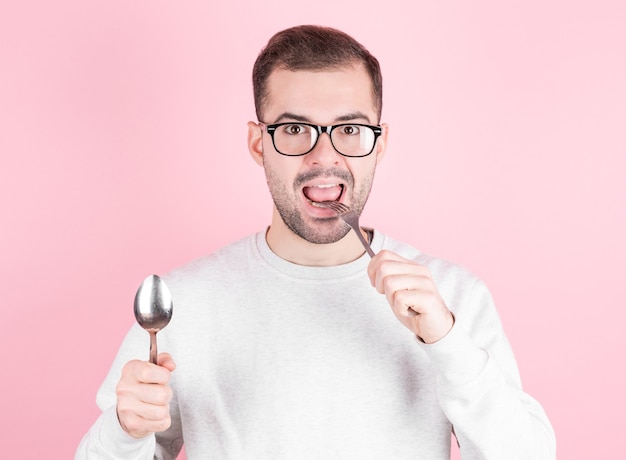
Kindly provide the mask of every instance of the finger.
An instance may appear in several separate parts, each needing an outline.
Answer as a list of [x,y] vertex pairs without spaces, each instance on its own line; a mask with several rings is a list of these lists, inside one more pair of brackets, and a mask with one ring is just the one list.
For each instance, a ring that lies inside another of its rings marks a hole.
[[153,420],[147,419],[140,415],[131,411],[121,410],[118,406],[118,418],[123,429],[127,433],[131,436],[137,438],[142,438],[152,433],[165,431],[171,426],[171,419],[169,412],[162,418]]
[[116,387],[116,394],[118,402],[125,408],[132,409],[141,404],[148,404],[158,406],[164,406],[168,405],[172,398],[172,390],[167,384],[141,383],[129,378],[122,377]]
[[411,306],[419,313],[427,313],[432,310],[441,308],[445,303],[432,279],[426,276],[413,276],[406,279],[399,277],[390,277],[386,283],[386,289],[393,291],[394,295],[392,300],[396,302],[401,302],[406,305]]
[[[133,395],[120,395],[118,398],[117,407],[118,413],[127,417],[135,415],[146,420],[155,421],[161,420],[169,416],[169,403],[163,404],[154,404],[145,401],[154,399],[156,394],[148,395],[145,391],[141,391],[137,397]],[[169,400],[171,398],[164,393],[162,396],[155,398],[160,402]]]
[[396,285],[398,289],[409,288],[413,286],[409,283],[405,286],[401,286],[401,281],[403,278],[406,282],[406,277],[417,276],[421,276],[419,266],[410,263],[386,260],[380,263],[375,274],[374,282],[374,286],[379,293],[385,293],[389,287],[389,283],[392,282]]
[[431,290],[432,280],[427,275],[412,273],[408,273],[406,269],[404,272],[395,274],[386,275],[382,280],[382,289],[385,294],[392,296],[396,291],[411,290],[424,290],[428,291]]
[[402,258],[398,255],[390,251],[386,250],[381,250],[372,258],[368,266],[367,272],[372,286],[376,286],[376,281],[377,275],[380,270],[380,265],[388,261],[397,261]]
[[166,384],[170,378],[170,372],[167,368],[148,362],[135,359],[126,363],[122,369],[122,375],[120,379],[120,383],[131,386],[137,383],[147,383]]
[[375,271],[377,271],[378,265],[384,261],[407,261],[397,254],[391,251],[383,249],[376,254],[372,259],[368,267],[368,275],[372,276]]
[[169,353],[164,352],[159,354],[157,358],[157,364],[162,367],[164,367],[170,371],[171,372],[175,371],[176,365],[174,361]]
[[422,292],[416,290],[406,289],[404,290],[395,291],[392,301],[390,303],[395,313],[402,316],[411,317],[417,316],[425,312],[424,304],[426,300]]
[[[430,273],[427,268],[421,265],[403,258],[393,253],[387,251],[381,258],[370,264],[368,271],[372,284],[379,293],[385,293],[385,284],[388,280],[388,278],[397,275],[424,277],[431,279]],[[398,287],[397,289],[412,288],[412,285],[410,285]]]
[[164,385],[168,383],[170,379],[171,373],[169,369],[165,367],[157,365],[147,361],[140,361],[131,368],[134,378],[141,383],[154,383]]
[[142,402],[154,406],[168,406],[172,398],[173,393],[171,388],[169,385],[157,384],[140,384],[137,395],[138,399]]
[[[405,269],[403,273],[384,276],[381,282],[380,292],[385,295],[389,304],[393,306],[396,301],[396,295],[399,291],[403,293],[403,299],[409,295],[413,296],[423,292],[427,294],[435,291],[434,284],[431,279],[420,266],[415,269],[409,270]],[[415,273],[405,273],[412,270]],[[425,274],[415,274],[420,272]]]
[[117,410],[118,418],[125,431],[134,437],[142,437],[152,432],[162,431],[167,429],[171,424],[169,403],[172,398],[172,390],[168,385],[137,383],[132,384],[122,380],[117,385]]

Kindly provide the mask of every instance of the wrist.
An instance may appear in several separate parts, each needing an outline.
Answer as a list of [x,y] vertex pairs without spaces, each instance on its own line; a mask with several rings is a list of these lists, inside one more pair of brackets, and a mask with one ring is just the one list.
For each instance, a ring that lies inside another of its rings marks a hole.
[[453,327],[456,321],[454,314],[449,310],[447,310],[445,324],[436,329],[438,330],[427,334],[420,335],[416,333],[417,340],[423,343],[428,345],[433,344],[441,340],[449,334]]

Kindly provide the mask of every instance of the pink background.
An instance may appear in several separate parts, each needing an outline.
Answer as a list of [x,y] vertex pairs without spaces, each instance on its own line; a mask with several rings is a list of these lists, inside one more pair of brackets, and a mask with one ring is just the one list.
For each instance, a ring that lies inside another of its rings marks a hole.
[[[526,390],[542,402],[556,430],[560,459],[615,459],[623,453],[626,376],[624,353],[626,230],[626,9],[622,1],[385,1],[247,2],[86,1],[4,2],[0,9],[0,138],[1,172],[0,306],[1,392],[0,433],[3,458],[71,458],[78,442],[98,414],[94,398],[120,341],[133,321],[132,302],[136,288],[148,273],[161,273],[269,224],[271,205],[261,169],[250,160],[246,146],[246,122],[254,117],[249,71],[257,52],[274,32],[297,23],[329,24],[351,33],[380,58],[385,77],[384,121],[391,125],[389,151],[379,170],[364,222],[433,254],[459,262],[483,277],[492,291],[517,356]],[[246,218],[233,208],[247,209]]]

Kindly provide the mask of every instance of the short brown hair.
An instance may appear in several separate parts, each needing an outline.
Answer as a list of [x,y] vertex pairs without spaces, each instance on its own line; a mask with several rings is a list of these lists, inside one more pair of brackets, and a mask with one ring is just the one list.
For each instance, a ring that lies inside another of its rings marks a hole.
[[356,63],[362,63],[370,76],[372,82],[374,100],[379,120],[382,112],[382,77],[378,60],[364,47],[349,35],[333,28],[309,25],[303,25],[290,28],[277,33],[270,39],[267,45],[260,53],[255,62],[253,69],[253,84],[255,107],[258,119],[262,121],[262,113],[268,98],[267,89],[267,82],[270,75],[277,68],[292,70],[323,70],[334,69]]

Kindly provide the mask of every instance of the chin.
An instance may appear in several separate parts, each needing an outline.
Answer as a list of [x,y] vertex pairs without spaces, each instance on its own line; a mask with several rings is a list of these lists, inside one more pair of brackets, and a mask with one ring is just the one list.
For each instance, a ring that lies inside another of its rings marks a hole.
[[332,244],[338,242],[341,238],[330,237],[326,236],[323,236],[318,238],[318,237],[306,239],[307,242],[318,245],[323,245]]
[[337,218],[334,217],[329,219],[318,219],[314,225],[307,225],[299,218],[297,222],[291,221],[285,221],[285,223],[292,232],[304,240],[314,244],[331,244],[339,241],[348,234],[350,228]]

